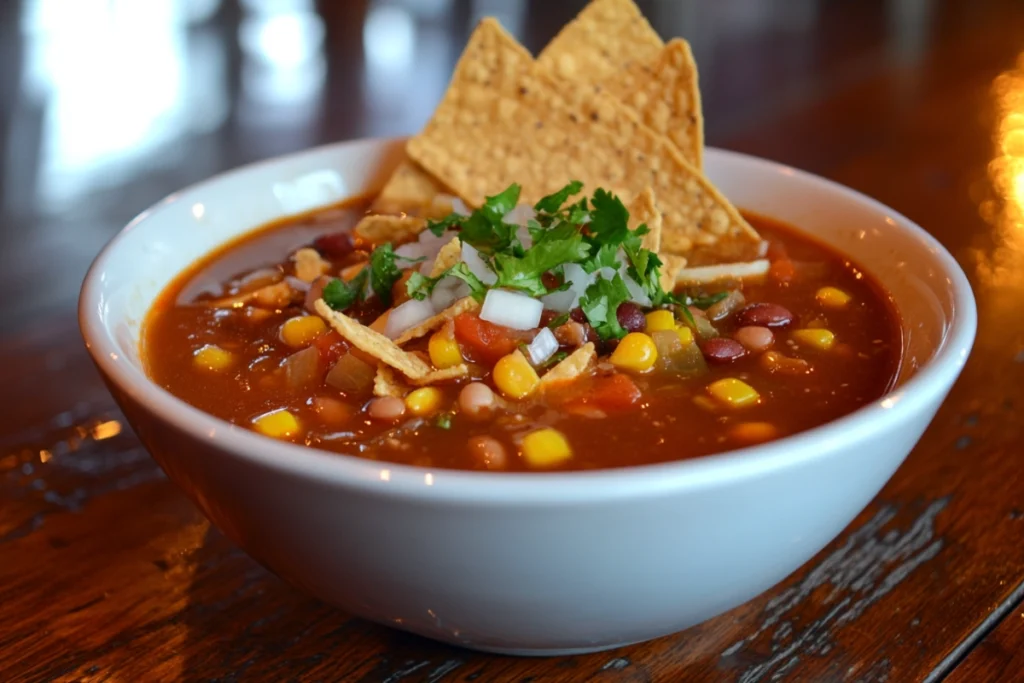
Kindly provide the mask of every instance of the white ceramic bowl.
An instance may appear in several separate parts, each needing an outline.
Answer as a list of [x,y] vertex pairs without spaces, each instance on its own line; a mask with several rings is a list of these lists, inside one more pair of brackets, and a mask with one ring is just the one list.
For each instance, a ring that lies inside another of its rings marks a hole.
[[676,632],[745,602],[784,578],[834,538],[875,495],[916,443],[962,368],[975,335],[976,310],[967,280],[950,255],[922,229],[881,204],[834,183],[773,163],[719,150],[707,150],[707,174],[737,205],[797,225],[851,256],[882,282],[898,304],[906,340],[898,388],[884,398],[830,424],[769,444],[695,460],[609,471],[541,474],[472,473],[397,466],[313,450],[264,438],[200,412],[149,382],[139,363],[139,326],[156,295],[184,268],[220,244],[269,221],[374,189],[401,149],[400,140],[371,140],[337,144],[236,170],[175,194],[139,216],[103,250],[84,281],[79,318],[89,350],[136,433],[167,473],[228,536],[271,570],[312,594],[364,618],[470,648],[518,654],[550,654],[599,650]]

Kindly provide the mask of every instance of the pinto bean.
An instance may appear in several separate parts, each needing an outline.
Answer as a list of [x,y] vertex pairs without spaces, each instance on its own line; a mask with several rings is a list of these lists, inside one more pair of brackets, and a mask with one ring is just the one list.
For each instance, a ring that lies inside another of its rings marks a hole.
[[401,399],[391,396],[386,396],[373,399],[370,403],[368,409],[368,413],[371,418],[383,422],[394,422],[400,419],[405,413],[405,403]]
[[494,437],[483,435],[471,437],[468,443],[468,447],[471,459],[475,466],[483,469],[494,470],[504,470],[507,466],[508,458],[505,447]]
[[741,326],[756,326],[773,328],[786,326],[793,322],[794,316],[789,310],[780,305],[772,303],[754,303],[743,308],[736,315],[736,323]]
[[722,364],[732,362],[744,356],[746,352],[742,344],[732,339],[721,337],[704,340],[700,345],[700,349],[705,357],[709,362]]
[[493,391],[487,385],[480,382],[473,382],[468,384],[461,390],[458,400],[460,410],[465,414],[473,419],[484,417],[494,409],[496,402],[496,398]]
[[760,326],[746,326],[738,329],[734,332],[733,337],[736,341],[740,342],[747,350],[755,353],[764,351],[770,347],[774,342],[774,334],[769,328]]

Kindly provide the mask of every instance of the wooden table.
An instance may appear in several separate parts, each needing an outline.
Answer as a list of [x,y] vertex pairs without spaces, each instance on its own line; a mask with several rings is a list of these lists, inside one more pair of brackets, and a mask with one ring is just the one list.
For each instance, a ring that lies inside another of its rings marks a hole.
[[[701,67],[709,142],[807,168],[879,198],[932,231],[957,257],[973,282],[980,307],[980,335],[967,369],[917,449],[878,497],[839,538],[781,585],[731,612],[677,635],[603,654],[551,659],[513,659],[459,650],[365,623],[310,599],[276,579],[227,541],[162,474],[126,426],[87,358],[77,332],[73,307],[83,272],[97,251],[133,214],[172,190],[241,163],[337,139],[409,132],[421,125],[437,100],[476,15],[490,8],[536,52],[581,2],[363,2],[325,2],[318,14],[281,19],[253,10],[271,3],[152,3],[153,16],[131,12],[136,3],[68,4],[57,14],[38,12],[43,2],[0,3],[0,611],[0,681],[294,680],[411,681],[821,681],[1021,681],[1024,658],[1024,426],[1024,23],[1021,0],[720,0],[666,0],[643,5],[661,33],[691,37]],[[178,6],[178,16],[158,14],[159,6]]]

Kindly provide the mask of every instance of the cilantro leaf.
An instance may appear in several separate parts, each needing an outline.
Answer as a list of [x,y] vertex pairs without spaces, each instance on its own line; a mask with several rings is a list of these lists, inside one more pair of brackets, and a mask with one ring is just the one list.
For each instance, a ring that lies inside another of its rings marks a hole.
[[406,290],[410,297],[419,300],[424,300],[431,292],[436,282],[436,280],[423,275],[418,271],[413,271],[406,282]]
[[486,197],[486,201],[479,211],[491,224],[501,223],[504,216],[518,205],[521,188],[519,184],[514,183],[505,190],[497,195]]
[[385,243],[374,249],[370,256],[370,280],[372,289],[385,306],[390,306],[392,299],[392,289],[394,285],[400,278],[402,274],[395,262],[396,257],[391,243]]
[[620,198],[599,187],[594,193],[591,201],[593,208],[590,214],[590,220],[587,230],[597,244],[621,244],[629,238],[631,233],[628,227],[629,213]]
[[453,212],[439,221],[427,220],[427,229],[431,231],[434,235],[439,237],[448,229],[459,224],[465,217],[457,213]]
[[565,324],[569,321],[570,317],[569,313],[563,313],[550,321],[547,326],[548,328],[553,330],[558,328]]
[[487,288],[469,269],[468,265],[463,262],[459,262],[437,276],[433,278],[425,276],[418,272],[413,272],[406,282],[407,293],[414,299],[423,300],[431,294],[437,283],[446,277],[455,277],[466,283],[470,289],[470,295],[481,301],[486,295]]
[[587,289],[585,294],[580,300],[580,306],[591,325],[603,339],[618,338],[625,336],[626,331],[619,323],[617,317],[617,310],[620,304],[630,299],[630,294],[619,274],[617,272],[611,280],[600,277]]
[[453,414],[450,412],[441,413],[436,419],[435,423],[437,427],[447,430],[451,428],[452,424]]
[[493,223],[481,210],[473,213],[462,225],[460,239],[486,255],[509,250],[516,239],[516,226],[503,223],[500,219]]
[[364,289],[369,274],[368,269],[363,268],[355,278],[349,283],[337,278],[331,280],[324,288],[321,296],[325,303],[335,311],[345,311],[357,302]]
[[729,295],[729,291],[723,291],[711,295],[699,297],[688,297],[691,305],[695,306],[700,309],[705,310],[716,303],[724,299]]
[[561,209],[570,196],[578,194],[582,190],[583,184],[579,181],[574,180],[561,189],[540,199],[533,207],[539,213],[555,214]]
[[494,264],[498,279],[495,286],[518,289],[534,296],[542,296],[550,292],[541,279],[544,274],[560,265],[577,262],[587,258],[590,254],[590,248],[577,228],[569,224],[562,224],[543,233],[534,245],[521,256],[501,254],[495,255]]

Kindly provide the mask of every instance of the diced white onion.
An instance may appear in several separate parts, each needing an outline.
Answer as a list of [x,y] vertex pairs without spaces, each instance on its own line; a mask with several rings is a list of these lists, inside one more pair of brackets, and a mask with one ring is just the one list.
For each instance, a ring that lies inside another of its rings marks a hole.
[[469,286],[464,282],[458,278],[452,276],[448,276],[439,281],[435,286],[431,294],[430,300],[435,311],[439,312],[451,306],[455,301],[468,295],[470,292]]
[[389,315],[385,327],[385,335],[393,339],[401,335],[405,331],[431,317],[436,313],[430,300],[422,300],[410,299],[392,310]]
[[420,242],[410,242],[402,245],[395,249],[395,253],[398,258],[398,267],[403,268],[408,268],[421,259],[425,259],[427,252],[426,245]]
[[650,298],[641,286],[633,278],[628,275],[627,266],[624,262],[619,272],[626,287],[630,294],[632,301],[642,307],[650,307],[652,303]]
[[541,329],[532,342],[526,347],[531,361],[535,365],[540,365],[549,359],[559,349],[559,344],[551,330],[546,327]]
[[453,197],[451,204],[453,212],[463,216],[469,216],[472,212],[463,201],[460,197]]
[[462,257],[462,261],[466,263],[470,271],[484,284],[489,286],[495,284],[497,280],[497,276],[484,261],[477,250],[467,243],[463,242],[461,251]]
[[536,328],[539,324],[544,307],[541,301],[524,294],[496,289],[492,289],[487,292],[480,314],[480,319],[513,329],[524,330]]
[[528,221],[536,217],[536,211],[528,204],[520,204],[505,214],[502,220],[507,224],[525,227]]
[[540,297],[545,308],[560,313],[565,313],[570,311],[574,306],[574,302],[578,301],[579,296],[576,291],[569,289],[556,292]]
[[284,279],[291,288],[297,291],[304,292],[310,291],[311,283],[292,276],[286,276]]
[[517,228],[516,236],[524,249],[528,249],[532,247],[533,243],[533,238],[526,226]]

